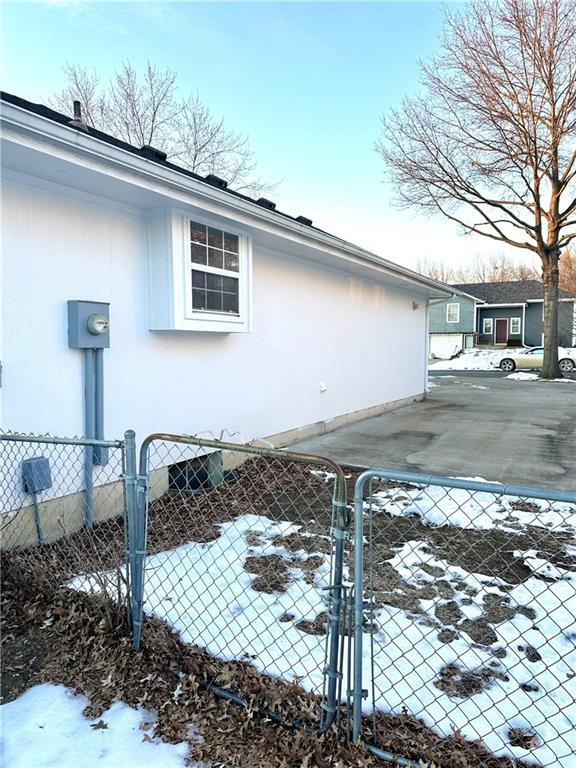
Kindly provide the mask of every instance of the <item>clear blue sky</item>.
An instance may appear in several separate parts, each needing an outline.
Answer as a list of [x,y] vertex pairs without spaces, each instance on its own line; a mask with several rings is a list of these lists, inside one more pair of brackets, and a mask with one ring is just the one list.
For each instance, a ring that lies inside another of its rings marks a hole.
[[104,80],[121,60],[129,60],[137,69],[149,61],[177,71],[182,91],[197,91],[216,114],[224,116],[228,127],[249,134],[262,177],[283,182],[272,194],[281,210],[310,217],[319,226],[410,267],[419,259],[469,258],[474,254],[495,252],[494,245],[481,238],[458,236],[452,224],[390,209],[391,192],[382,182],[384,169],[372,146],[377,138],[380,114],[418,88],[418,60],[435,52],[444,17],[441,4],[433,2],[266,2],[254,3],[186,2],[102,3],[56,1],[2,4],[2,89],[41,103],[64,84],[62,65],[68,61],[96,69]]

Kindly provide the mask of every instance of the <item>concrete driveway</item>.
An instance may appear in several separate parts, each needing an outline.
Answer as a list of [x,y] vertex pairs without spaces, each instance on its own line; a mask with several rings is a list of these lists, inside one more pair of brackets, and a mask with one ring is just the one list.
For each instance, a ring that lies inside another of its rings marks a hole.
[[429,473],[483,478],[487,480],[570,491],[576,490],[576,382],[521,381],[490,377],[432,376],[430,380],[433,387],[426,400],[295,444],[294,449],[321,454],[347,464]]

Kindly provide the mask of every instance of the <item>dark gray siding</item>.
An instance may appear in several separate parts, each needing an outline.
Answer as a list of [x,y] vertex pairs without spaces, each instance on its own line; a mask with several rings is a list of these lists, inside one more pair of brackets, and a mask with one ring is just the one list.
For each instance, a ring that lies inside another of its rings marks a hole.
[[540,346],[542,342],[543,325],[542,320],[542,303],[528,303],[526,310],[526,325],[525,342],[527,346]]
[[574,341],[576,335],[576,319],[574,312],[575,302],[559,302],[559,346],[570,347],[575,346]]
[[[542,344],[543,322],[542,317],[543,303],[530,303],[527,305],[526,318],[526,344],[529,346],[537,346]],[[559,302],[559,318],[558,322],[559,338],[559,345],[565,347],[573,347],[573,338],[576,332],[574,325],[574,302]]]
[[[478,319],[477,332],[480,343],[493,343],[496,329],[495,320],[504,318],[508,319],[508,338],[509,342],[516,345],[522,344],[523,334],[523,306],[511,307],[486,307],[478,306]],[[490,341],[483,332],[484,318],[492,318],[492,338]],[[513,318],[520,318],[520,326],[519,333],[511,334],[511,325],[510,320]]]
[[[454,299],[431,305],[429,311],[429,333],[474,333],[474,301],[465,297],[456,297]],[[448,303],[456,303],[460,304],[460,321],[457,323],[450,323],[446,322],[447,310]]]

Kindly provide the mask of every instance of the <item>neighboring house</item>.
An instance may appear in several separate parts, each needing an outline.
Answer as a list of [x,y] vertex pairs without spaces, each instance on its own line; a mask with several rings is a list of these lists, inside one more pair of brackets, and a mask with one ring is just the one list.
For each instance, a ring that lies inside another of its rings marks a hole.
[[480,301],[467,293],[461,293],[448,299],[430,302],[429,317],[429,352],[431,356],[448,359],[465,349],[475,347],[475,317],[476,305]]
[[[487,283],[458,284],[453,287],[477,297],[475,327],[477,345],[498,346],[537,346],[543,343],[543,286],[540,280],[525,280]],[[559,303],[559,346],[570,347],[576,345],[576,297],[561,289]]]
[[75,300],[99,301],[92,314],[107,314],[109,303],[110,347],[103,350],[103,437],[118,437],[129,427],[141,438],[154,431],[195,433],[234,429],[245,439],[267,436],[280,445],[424,397],[427,381],[427,317],[429,300],[451,296],[451,288],[390,262],[312,226],[310,219],[285,215],[266,199],[255,201],[226,188],[226,183],[213,176],[201,177],[167,161],[164,154],[150,147],[136,148],[93,129],[84,130],[66,116],[13,96],[2,94],[3,232],[1,423],[5,429],[64,435],[84,434],[82,357],[74,331],[69,338],[68,301]]

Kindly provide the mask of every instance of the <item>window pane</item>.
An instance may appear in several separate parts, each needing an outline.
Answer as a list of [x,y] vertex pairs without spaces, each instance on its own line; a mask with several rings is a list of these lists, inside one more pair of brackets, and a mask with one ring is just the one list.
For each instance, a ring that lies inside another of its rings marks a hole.
[[210,247],[208,250],[208,262],[209,266],[220,269],[224,268],[223,267],[223,252],[214,248]]
[[239,258],[237,254],[224,253],[225,264],[224,268],[231,271],[239,271]]
[[230,277],[223,277],[223,290],[226,292],[238,293],[238,279]]
[[207,251],[206,246],[194,243],[192,243],[191,248],[191,262],[199,264],[207,264]]
[[190,221],[190,233],[191,241],[206,244],[206,226],[202,224]]
[[193,288],[200,288],[204,289],[206,286],[206,273],[201,271],[196,270],[192,270],[192,284]]
[[222,293],[214,291],[207,291],[207,309],[213,311],[222,311]]
[[208,245],[221,249],[223,248],[223,233],[221,230],[210,227],[208,227]]
[[239,308],[238,294],[224,293],[223,296],[223,310],[229,312],[233,312],[238,314]]
[[192,294],[192,299],[193,309],[206,309],[207,305],[206,296],[206,291],[199,289],[193,289]]
[[224,248],[226,251],[230,251],[237,254],[239,253],[239,240],[238,236],[228,233],[224,232]]
[[210,290],[214,290],[221,291],[223,287],[223,278],[222,276],[209,273],[206,273],[206,287]]

